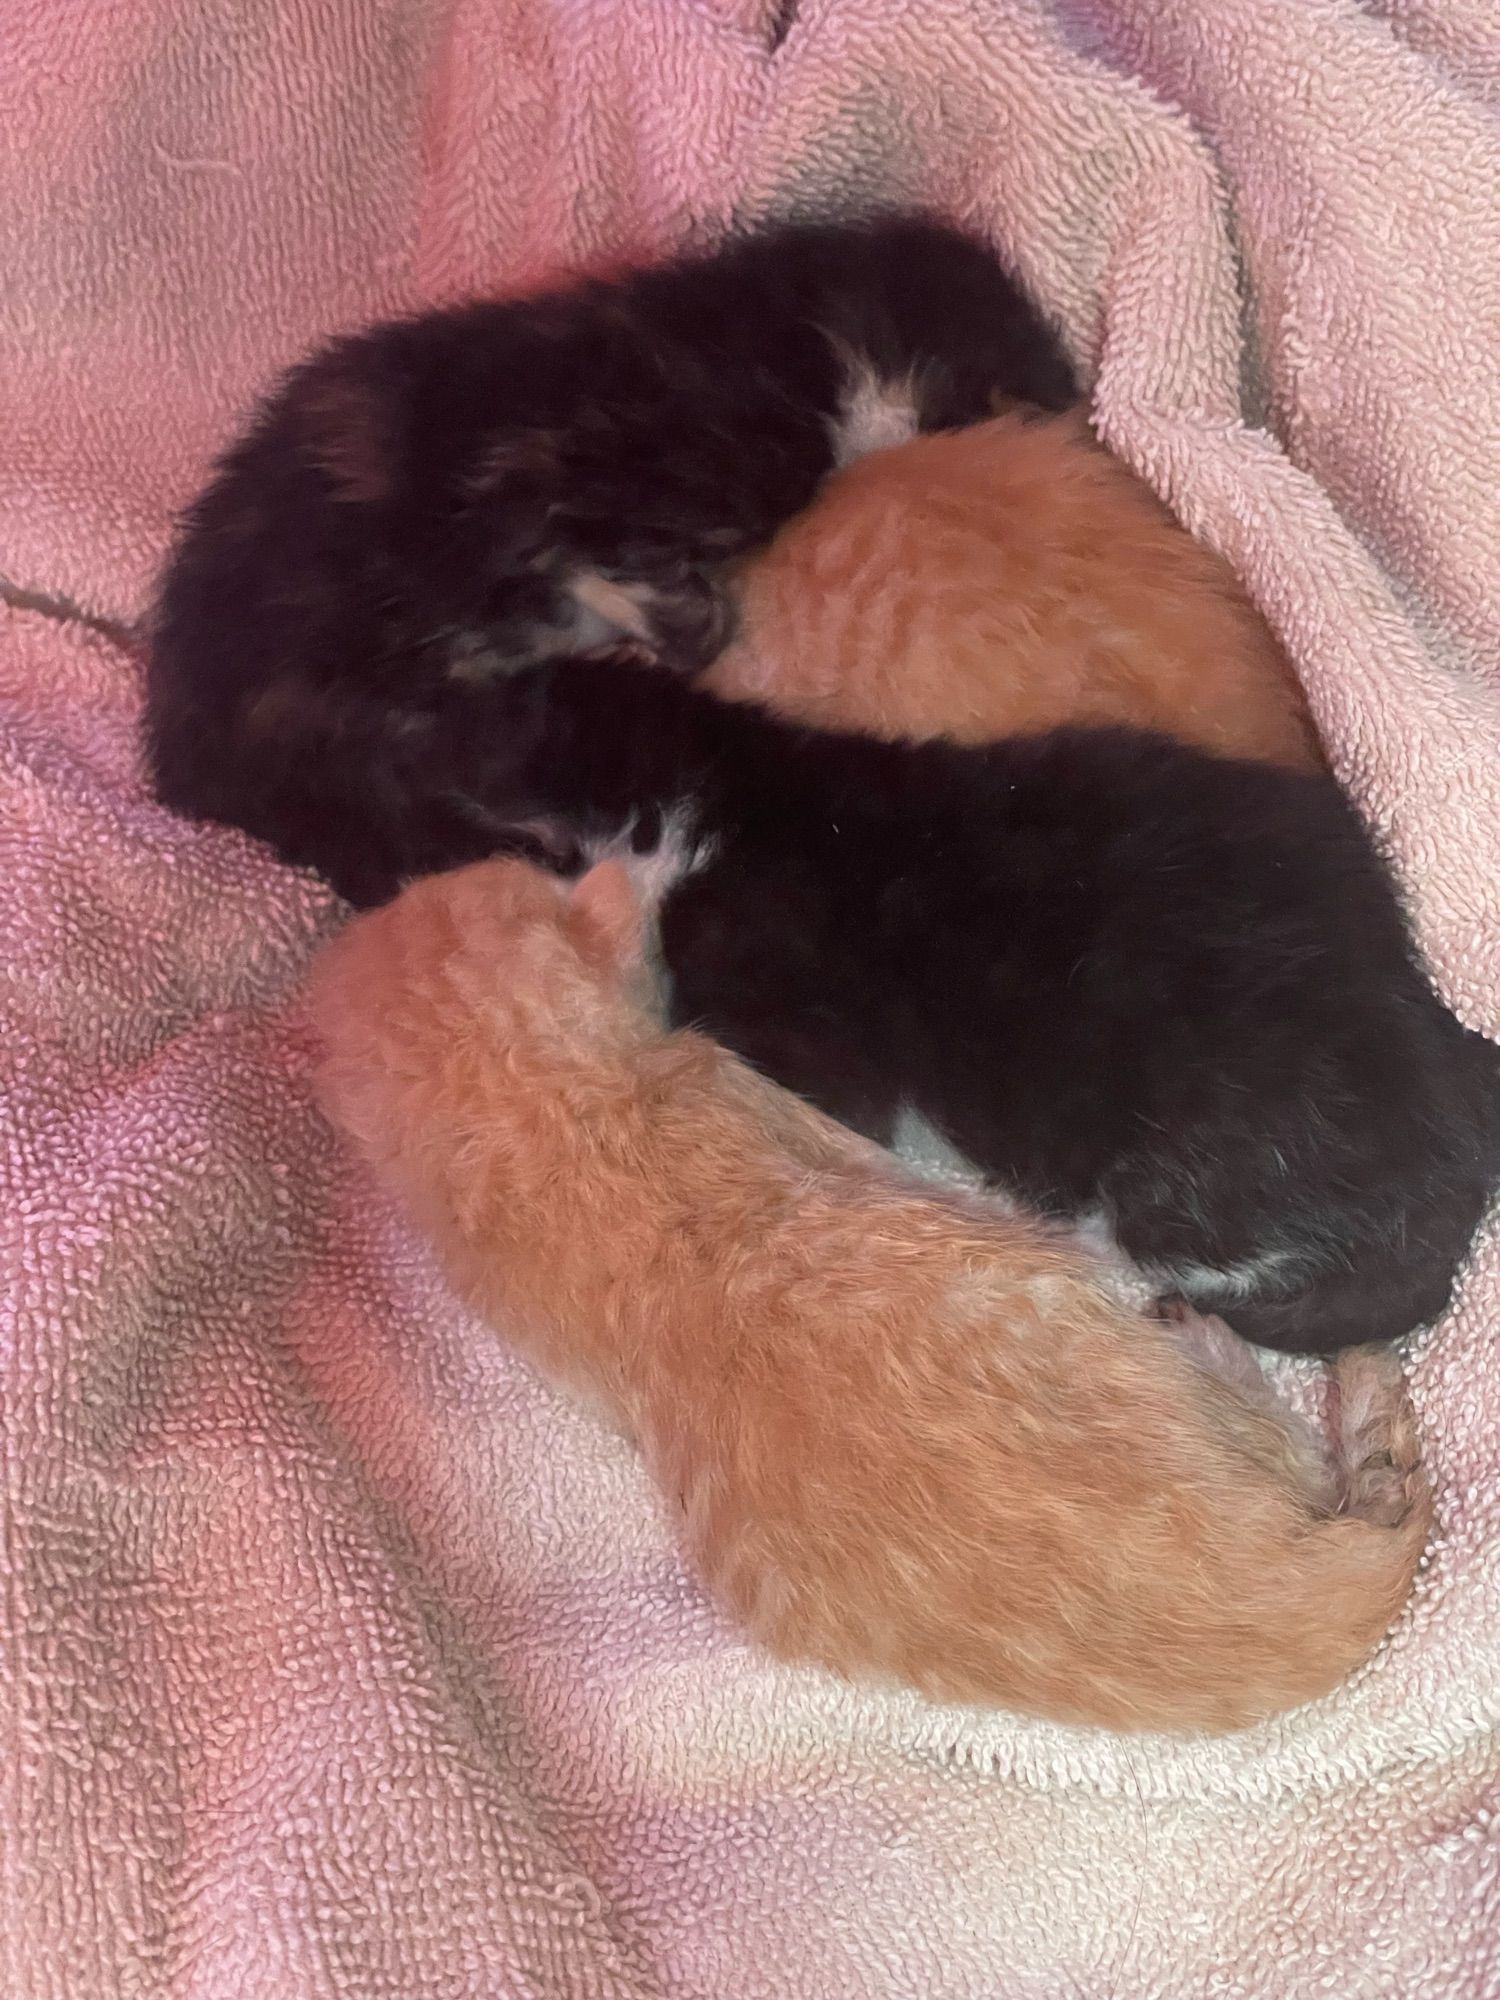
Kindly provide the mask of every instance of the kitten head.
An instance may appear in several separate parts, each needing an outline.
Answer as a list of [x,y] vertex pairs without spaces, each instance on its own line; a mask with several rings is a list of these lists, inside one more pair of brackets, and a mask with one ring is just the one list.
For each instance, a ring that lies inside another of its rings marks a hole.
[[468,1003],[482,1005],[492,1020],[502,1008],[525,1020],[566,1017],[571,1034],[607,999],[633,987],[644,966],[644,919],[641,904],[625,863],[605,859],[573,882],[523,861],[497,859],[418,882],[405,891],[393,907],[398,922],[440,924],[449,939],[440,956],[449,982]]
[[574,883],[515,858],[497,858],[413,882],[392,903],[354,919],[323,953],[310,984],[309,1003],[315,1023],[390,1010],[405,992],[447,988],[456,1020],[468,1012],[484,1019],[490,1034],[503,1025],[528,1036],[560,1030],[573,1043],[618,1030],[623,1014],[634,1014],[647,973],[642,905],[625,864],[604,860]]
[[411,1163],[407,1111],[418,1111],[431,1090],[493,1122],[510,1102],[550,1106],[550,1115],[567,1121],[579,1079],[610,1076],[650,1031],[631,988],[646,976],[641,914],[629,876],[620,862],[603,863],[575,884],[509,857],[418,880],[388,904],[355,918],[326,946],[313,967],[305,995],[306,1019],[322,1048],[314,1089],[326,1114],[399,1180]]

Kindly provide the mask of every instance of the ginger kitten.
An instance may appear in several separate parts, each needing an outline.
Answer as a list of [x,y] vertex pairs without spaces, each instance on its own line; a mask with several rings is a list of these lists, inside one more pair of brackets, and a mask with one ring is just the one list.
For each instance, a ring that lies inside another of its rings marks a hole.
[[963,1701],[1120,1728],[1233,1730],[1330,1690],[1367,1656],[1404,1603],[1427,1531],[1429,1504],[1397,1361],[1365,1350],[1341,1358],[1344,1507],[1306,1441],[1277,1413],[1244,1350],[1227,1342],[1245,1381],[1221,1377],[1215,1349],[1122,1303],[1114,1267],[1038,1220],[918,1186],[898,1164],[695,1033],[663,1031],[651,1003],[636,893],[619,862],[605,862],[574,886],[511,859],[423,880],[334,939],[313,972],[309,1007],[328,1049],[319,1084],[326,1108],[432,1239],[456,1289],[554,1379],[605,1405],[638,1441],[705,1580],[723,1606],[774,1654]]
[[814,501],[742,568],[738,635],[698,683],[724,698],[761,701],[791,718],[828,729],[858,729],[892,738],[948,737],[972,743],[1069,724],[1120,724],[1164,732],[1211,752],[1318,770],[1323,762],[1305,700],[1290,662],[1225,560],[1192,538],[1145,482],[1092,438],[1081,411],[1045,415],[1018,410],[967,428],[923,437],[863,456],[833,475]]

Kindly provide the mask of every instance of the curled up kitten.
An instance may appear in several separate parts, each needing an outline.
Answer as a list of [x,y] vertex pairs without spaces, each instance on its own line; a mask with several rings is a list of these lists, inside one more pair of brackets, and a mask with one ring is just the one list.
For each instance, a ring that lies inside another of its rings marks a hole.
[[625,867],[605,862],[574,887],[512,859],[425,880],[333,940],[312,974],[310,1012],[327,1048],[319,1088],[336,1123],[431,1238],[455,1288],[552,1378],[602,1405],[637,1439],[713,1595],[776,1655],[957,1700],[1126,1729],[1230,1731],[1330,1690],[1365,1658],[1403,1606],[1425,1538],[1430,1505],[1396,1359],[1357,1351],[1337,1364],[1343,1450],[1336,1478],[1276,1408],[1235,1342],[1226,1380],[1217,1341],[1143,1316],[1120,1300],[1112,1267],[1038,1220],[918,1186],[896,1163],[693,1032],[665,1033],[651,1009],[640,908]]
[[1318,770],[1323,762],[1296,672],[1226,561],[1192,537],[1144,481],[1092,438],[1082,413],[1017,412],[866,454],[833,475],[808,507],[745,563],[739,577],[737,635],[698,683],[724,698],[758,700],[788,717],[826,729],[861,729],[884,737],[982,742],[1068,724],[1117,724],[1161,731],[1211,752]]
[[708,251],[608,279],[575,280],[531,298],[484,300],[415,316],[336,340],[295,370],[267,398],[187,514],[157,594],[147,667],[147,746],[160,798],[179,812],[242,826],[292,860],[323,869],[352,901],[376,900],[368,822],[410,845],[412,873],[464,842],[475,857],[495,844],[462,795],[424,802],[420,826],[403,787],[403,754],[413,733],[466,726],[460,700],[537,661],[628,641],[685,672],[701,667],[722,646],[730,618],[729,567],[805,505],[834,466],[880,442],[985,418],[1000,395],[1060,410],[1078,391],[1058,335],[982,243],[925,216],[893,214],[844,223],[772,225]]

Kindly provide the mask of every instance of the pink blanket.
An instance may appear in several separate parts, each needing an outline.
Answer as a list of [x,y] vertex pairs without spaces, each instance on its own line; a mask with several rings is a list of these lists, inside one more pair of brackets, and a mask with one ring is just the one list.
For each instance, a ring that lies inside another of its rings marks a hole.
[[1443,1519],[1415,1606],[1386,1653],[1335,1699],[1225,1745],[1135,1743],[863,1695],[755,1660],[703,1607],[629,1453],[548,1392],[442,1294],[423,1251],[348,1169],[312,1111],[286,1003],[331,905],[232,834],[175,825],[144,796],[134,756],[137,664],[115,629],[137,616],[171,516],[264,377],[326,328],[798,202],[922,196],[987,226],[1071,330],[1104,435],[1236,562],[1297,658],[1338,767],[1391,846],[1447,993],[1471,1022],[1500,1031],[1500,45],[1491,0],[341,0],[250,6],[231,0],[11,0],[0,45],[0,1049],[7,1073],[0,1137],[0,1993],[8,2000],[752,2000],[1049,2000],[1062,1996],[1483,2000],[1500,1992],[1500,1368],[1500,1254],[1486,1242],[1459,1311],[1426,1342],[1415,1371]]

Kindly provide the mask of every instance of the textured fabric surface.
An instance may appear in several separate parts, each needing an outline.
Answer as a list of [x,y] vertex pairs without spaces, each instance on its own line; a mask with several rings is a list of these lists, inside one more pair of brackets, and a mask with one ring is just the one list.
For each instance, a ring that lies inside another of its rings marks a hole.
[[397,0],[9,0],[0,67],[0,1056],[6,1074],[0,1142],[0,1992],[9,2000],[648,2000],[1051,2000],[1058,1996],[1483,2000],[1500,1992],[1500,1367],[1500,1254],[1486,1241],[1459,1311],[1425,1343],[1415,1374],[1442,1525],[1414,1607],[1388,1650],[1336,1699],[1226,1745],[1134,1743],[867,1696],[754,1660],[703,1606],[630,1453],[544,1389],[444,1297],[422,1250],[356,1179],[311,1110],[290,996],[332,904],[232,834],[175,825],[144,796],[133,749],[139,665],[111,631],[137,617],[172,514],[266,375],[320,333],[399,305],[537,277],[572,259],[662,246],[740,214],[879,193],[927,198],[987,227],[1070,330],[1105,437],[1236,563],[1297,659],[1338,769],[1391,847],[1447,993],[1472,1023],[1500,1031],[1500,69],[1488,0]]

